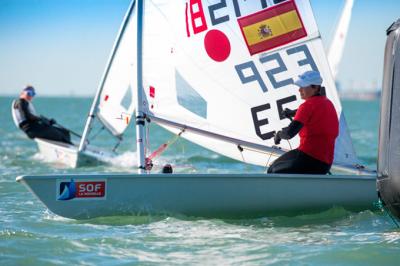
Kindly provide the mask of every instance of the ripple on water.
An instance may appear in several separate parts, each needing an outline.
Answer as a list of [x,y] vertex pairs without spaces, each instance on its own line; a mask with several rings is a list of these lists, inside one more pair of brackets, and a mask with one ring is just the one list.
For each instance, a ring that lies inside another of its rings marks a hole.
[[[360,265],[397,265],[400,258],[400,233],[384,213],[368,211],[355,213],[337,207],[318,214],[285,217],[281,216],[239,220],[206,219],[178,216],[130,216],[104,217],[82,221],[71,220],[52,214],[23,186],[15,181],[16,176],[22,174],[131,172],[136,163],[136,154],[131,141],[122,142],[120,147],[121,155],[109,165],[92,166],[75,169],[57,168],[38,157],[36,145],[21,132],[16,131],[11,121],[3,116],[0,120],[0,207],[0,260],[2,265],[86,264],[92,265],[135,264],[227,265],[231,264],[256,265],[278,264],[329,265],[355,264]],[[263,172],[264,169],[244,165],[202,149],[185,141],[179,140],[155,160],[155,171],[159,171],[164,163],[172,163],[175,172]],[[369,104],[351,102],[347,108],[351,117],[347,117],[356,151],[369,166],[376,163],[377,140],[376,124],[369,121],[371,116],[364,111],[373,112]],[[82,114],[90,109],[91,99],[52,98],[38,98],[37,107],[44,106],[60,121],[68,121],[74,130],[80,131],[86,119]],[[160,128],[153,128],[153,150],[174,136]],[[7,104],[0,104],[0,113],[9,112],[10,98]],[[113,145],[109,136],[101,137],[100,142]],[[129,131],[126,140],[134,140],[133,131]]]

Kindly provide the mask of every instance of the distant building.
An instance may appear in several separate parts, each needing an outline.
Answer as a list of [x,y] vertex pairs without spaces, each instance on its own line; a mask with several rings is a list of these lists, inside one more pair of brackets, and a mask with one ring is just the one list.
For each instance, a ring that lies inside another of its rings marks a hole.
[[348,86],[348,89],[343,89],[340,82],[339,81],[335,81],[336,86],[340,97],[342,99],[348,99],[363,100],[367,101],[380,99],[381,93],[381,89],[377,87],[376,82],[375,82],[369,86],[369,88],[364,84],[358,84],[356,87],[352,81],[350,86]]
[[365,100],[367,101],[380,99],[381,94],[381,90],[372,90],[374,91],[368,90],[348,90],[344,91],[341,91],[340,90],[339,95],[341,99],[348,99]]

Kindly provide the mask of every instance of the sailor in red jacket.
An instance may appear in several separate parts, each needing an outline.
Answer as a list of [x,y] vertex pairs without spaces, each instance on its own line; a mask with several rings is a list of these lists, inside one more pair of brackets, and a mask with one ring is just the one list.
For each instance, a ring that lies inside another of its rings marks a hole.
[[299,87],[300,96],[305,102],[300,105],[297,111],[292,111],[286,108],[283,115],[295,117],[289,126],[276,133],[274,138],[275,144],[279,144],[282,139],[290,139],[299,133],[300,139],[300,143],[299,147],[284,154],[275,161],[268,169],[268,173],[286,173],[309,174],[327,174],[329,171],[333,162],[335,141],[339,131],[339,125],[337,113],[332,103],[322,92],[323,88],[321,87],[322,79],[319,72],[315,71],[308,71],[299,76],[295,83]]

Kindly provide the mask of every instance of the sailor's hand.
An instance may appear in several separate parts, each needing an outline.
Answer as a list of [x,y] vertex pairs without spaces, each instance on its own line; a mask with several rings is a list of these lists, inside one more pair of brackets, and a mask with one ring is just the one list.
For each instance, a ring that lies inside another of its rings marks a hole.
[[279,131],[275,133],[274,137],[274,141],[275,145],[279,145],[281,140],[281,139],[280,135],[281,131]]
[[153,163],[151,159],[147,158],[145,160],[145,170],[150,171],[153,167]]
[[50,125],[53,125],[57,123],[55,119],[53,119],[53,118],[49,120]]
[[286,108],[281,112],[281,115],[287,118],[290,118],[295,116],[296,112],[296,110],[293,110]]
[[50,120],[47,118],[41,115],[40,114],[39,121],[39,122],[45,125],[50,125]]

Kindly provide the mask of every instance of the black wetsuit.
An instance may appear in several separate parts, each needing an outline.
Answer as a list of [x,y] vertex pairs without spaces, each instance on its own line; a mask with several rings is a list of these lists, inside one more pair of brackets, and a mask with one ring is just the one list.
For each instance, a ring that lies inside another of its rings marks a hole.
[[277,173],[300,174],[327,174],[332,166],[312,157],[301,151],[297,149],[294,149],[284,154],[277,159],[272,164],[268,169],[268,173]]
[[24,99],[20,98],[15,101],[13,108],[24,118],[22,122],[20,122],[19,126],[27,135],[30,139],[37,138],[41,138],[51,140],[58,141],[66,143],[71,144],[70,134],[67,130],[53,126],[48,120],[37,116],[31,113],[28,107],[30,103]]

